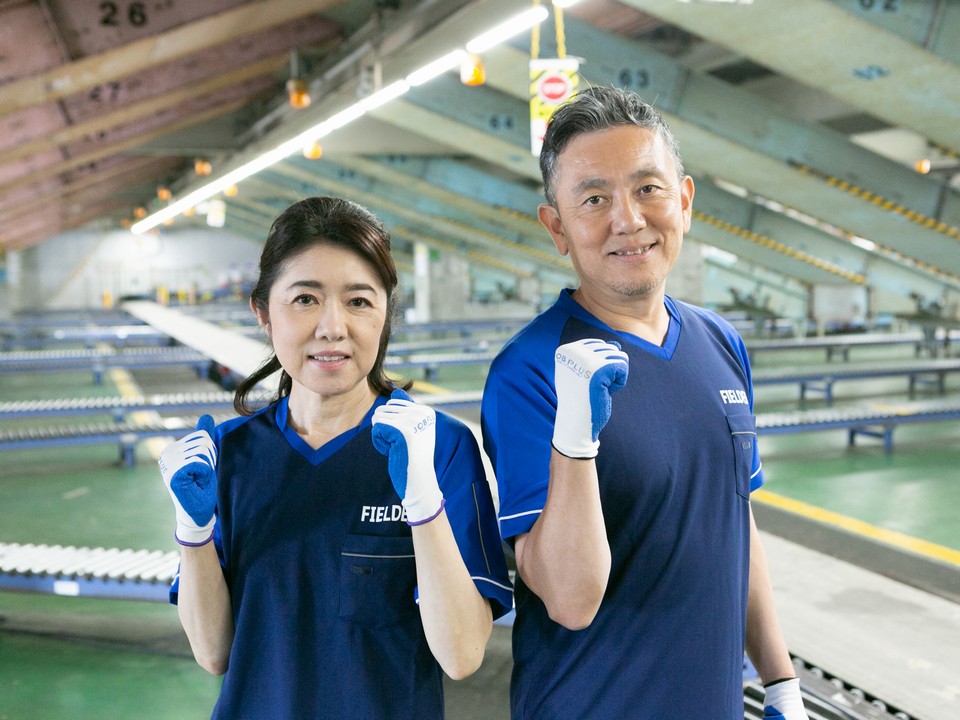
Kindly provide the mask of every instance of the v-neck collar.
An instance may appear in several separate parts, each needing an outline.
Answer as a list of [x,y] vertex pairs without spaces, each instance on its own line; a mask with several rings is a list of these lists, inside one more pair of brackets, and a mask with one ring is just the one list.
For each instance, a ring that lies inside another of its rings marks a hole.
[[662,345],[657,345],[634,334],[613,329],[584,308],[572,296],[573,290],[565,289],[561,292],[559,301],[562,309],[572,316],[592,325],[599,327],[618,336],[630,344],[665,360],[670,360],[675,352],[680,337],[681,323],[679,312],[673,300],[668,296],[664,295],[664,304],[669,316],[668,330]]
[[289,395],[278,401],[275,416],[277,426],[292,448],[300,454],[315,467],[330,457],[366,428],[370,426],[375,409],[387,401],[386,397],[378,396],[357,426],[347,430],[315,449],[310,446],[288,423],[289,411],[288,407]]

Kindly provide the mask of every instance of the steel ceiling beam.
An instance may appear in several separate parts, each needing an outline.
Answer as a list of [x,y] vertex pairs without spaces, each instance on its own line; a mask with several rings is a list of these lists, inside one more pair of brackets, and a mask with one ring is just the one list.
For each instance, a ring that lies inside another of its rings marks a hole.
[[[693,6],[671,0],[621,0],[626,4],[690,31],[809,86],[816,87],[893,124],[912,129],[953,150],[960,150],[960,69],[954,56],[948,58],[870,21],[879,14],[866,12],[859,3],[847,3],[847,8],[830,0],[793,0],[784,3],[760,2],[749,4],[702,4]],[[893,23],[894,13],[886,13],[885,19]],[[956,53],[956,36],[952,37],[952,53]]]
[[276,56],[233,69],[202,82],[178,89],[153,98],[126,106],[116,111],[102,114],[84,122],[68,126],[45,136],[17,144],[0,152],[0,164],[13,161],[59,148],[106,130],[131,123],[160,113],[168,109],[225,89],[230,88],[279,69],[290,61],[287,53],[281,56]]
[[115,49],[59,66],[52,70],[8,83],[0,86],[0,116],[59,99],[81,91],[110,82],[137,72],[144,72],[161,63],[177,59],[249,34],[327,9],[344,0],[265,0],[237,7]]

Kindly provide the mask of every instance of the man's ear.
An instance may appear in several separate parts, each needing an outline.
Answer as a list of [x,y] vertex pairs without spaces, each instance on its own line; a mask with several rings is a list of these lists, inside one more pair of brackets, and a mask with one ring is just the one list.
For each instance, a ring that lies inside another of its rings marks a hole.
[[254,302],[253,297],[249,301],[249,305],[251,310],[254,314],[260,327],[266,334],[268,338],[272,340],[269,319],[267,312],[261,312]]
[[538,216],[541,223],[549,233],[559,254],[563,256],[567,255],[569,251],[569,247],[566,240],[562,222],[557,209],[552,205],[545,203],[538,206]]
[[689,232],[692,221],[692,206],[695,190],[693,178],[688,175],[684,177],[681,186],[681,207],[684,223],[684,233]]

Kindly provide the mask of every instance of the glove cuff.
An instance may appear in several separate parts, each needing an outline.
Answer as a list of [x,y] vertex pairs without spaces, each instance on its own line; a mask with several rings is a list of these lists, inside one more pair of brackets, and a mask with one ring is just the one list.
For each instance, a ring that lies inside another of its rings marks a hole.
[[189,547],[199,547],[207,544],[213,539],[214,531],[214,523],[213,522],[202,528],[188,527],[178,524],[174,536],[176,542],[182,546]]
[[551,444],[554,449],[566,458],[578,460],[589,460],[597,457],[599,449],[599,441],[587,443],[581,442],[577,443],[568,441],[569,439],[558,438],[558,433],[555,431]]
[[445,509],[445,499],[441,495],[439,508],[430,516],[422,519],[416,520],[411,519],[409,510],[407,514],[407,524],[412,527],[425,524],[437,518]]
[[566,457],[574,459],[587,459],[594,458],[598,454],[599,440],[592,436],[589,418],[589,408],[585,413],[579,411],[577,407],[569,402],[565,403],[562,397],[558,397],[558,404],[552,439],[552,446],[560,453]]
[[[430,466],[429,472],[425,469],[421,477],[426,478],[432,476],[432,482],[424,482],[415,487],[408,481],[405,495],[402,500],[402,504],[406,512],[406,520],[409,525],[416,525],[426,523],[438,516],[445,506],[445,500]],[[415,473],[416,469],[412,469],[410,473]]]
[[765,685],[765,714],[778,715],[785,718],[797,718],[806,717],[800,686],[799,678],[782,678]]

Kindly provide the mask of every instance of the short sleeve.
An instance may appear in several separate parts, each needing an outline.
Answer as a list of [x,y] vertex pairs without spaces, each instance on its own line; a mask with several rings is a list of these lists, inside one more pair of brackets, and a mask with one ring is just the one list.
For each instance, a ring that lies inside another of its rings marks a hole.
[[530,530],[542,511],[546,501],[553,429],[556,413],[556,395],[553,385],[553,358],[556,345],[536,343],[528,349],[515,341],[493,363],[484,388],[481,415],[484,447],[494,467],[500,499],[499,518],[501,534],[507,541]]
[[513,592],[508,573],[490,487],[483,464],[477,440],[465,424],[443,413],[437,412],[437,444],[435,453],[438,481],[446,503],[446,513],[463,560],[481,595],[491,600],[494,619],[512,610]]

